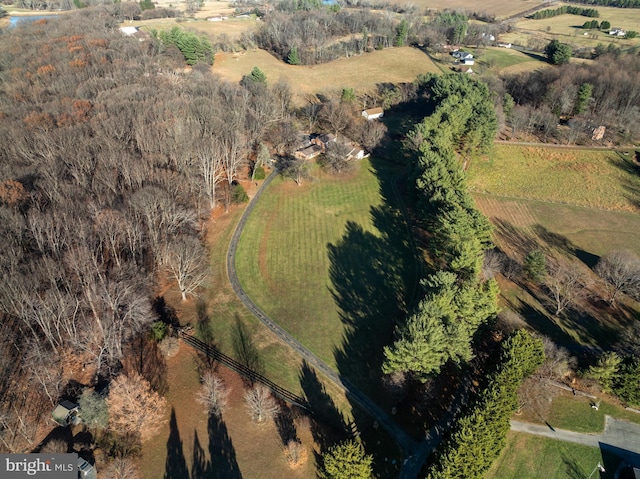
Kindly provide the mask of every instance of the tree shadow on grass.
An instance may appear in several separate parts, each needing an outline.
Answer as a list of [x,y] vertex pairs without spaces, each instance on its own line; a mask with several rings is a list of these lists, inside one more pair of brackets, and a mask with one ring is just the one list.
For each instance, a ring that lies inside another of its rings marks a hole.
[[330,267],[331,292],[345,328],[342,344],[334,349],[334,353],[340,374],[368,394],[379,397],[383,346],[392,343],[394,326],[407,314],[418,281],[416,259],[404,219],[399,212],[384,206],[371,208],[372,222],[381,235],[375,234],[352,222],[347,222],[343,236],[336,244],[328,244]]
[[128,373],[135,372],[139,374],[148,381],[154,390],[161,394],[165,394],[168,389],[166,361],[155,340],[151,339],[146,332],[139,334],[137,338],[130,342],[125,351],[125,356],[123,360],[123,365],[124,371]]
[[169,425],[170,429],[169,437],[167,443],[167,453],[164,479],[190,479],[189,473],[186,462],[183,449],[183,445],[178,428],[176,416],[174,407],[172,408],[170,421]]
[[315,442],[319,445],[321,453],[329,447],[337,442],[344,439],[348,436],[346,422],[343,415],[338,409],[335,403],[320,381],[316,372],[306,361],[303,361],[299,375],[300,383],[306,399],[312,413],[310,420],[310,429]]
[[222,419],[210,413],[208,421],[209,449],[209,453],[211,460],[209,472],[206,476],[207,478],[226,479],[243,479],[237,462],[234,448],[225,423]]
[[618,157],[614,159],[610,159],[609,162],[614,166],[628,175],[622,179],[622,188],[624,189],[626,198],[636,209],[640,209],[640,189],[638,186],[640,175],[640,162],[638,162],[638,154],[636,151],[636,158],[628,158],[618,151]]

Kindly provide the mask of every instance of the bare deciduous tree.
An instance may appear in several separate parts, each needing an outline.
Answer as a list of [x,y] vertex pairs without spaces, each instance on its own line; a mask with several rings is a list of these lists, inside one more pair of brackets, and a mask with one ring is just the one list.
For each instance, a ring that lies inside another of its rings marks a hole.
[[249,413],[253,421],[261,423],[269,419],[273,419],[278,413],[280,408],[276,400],[272,395],[270,390],[265,385],[257,384],[245,393],[245,399]]
[[287,462],[290,468],[294,469],[302,465],[307,461],[308,457],[307,449],[299,442],[294,440],[290,440],[285,447],[284,452]]
[[163,262],[165,269],[172,279],[176,281],[182,297],[182,301],[186,301],[188,295],[194,295],[199,287],[203,285],[207,278],[208,271],[205,250],[200,241],[196,238],[192,236],[182,236],[169,243],[163,256]]
[[115,457],[103,471],[104,476],[113,479],[140,479],[140,473],[135,463],[132,459],[125,457]]
[[337,135],[348,127],[352,120],[352,115],[351,106],[339,101],[333,100],[323,105],[320,115],[323,121],[327,122],[333,133]]
[[640,257],[628,250],[615,250],[603,256],[595,266],[594,271],[604,282],[608,292],[607,301],[614,305],[617,298],[620,293],[627,294],[636,298],[640,297]]
[[560,263],[551,267],[546,279],[545,283],[548,289],[554,311],[554,315],[558,315],[584,295],[585,291],[585,287],[581,280],[584,275],[576,265],[569,265]]
[[207,413],[215,416],[220,417],[227,404],[230,391],[229,391],[221,377],[212,371],[206,371],[202,377],[202,386],[198,393],[197,392],[196,400],[205,406]]
[[109,391],[109,395],[106,401],[109,409],[109,425],[111,429],[119,433],[130,433],[139,434],[143,441],[150,438],[159,430],[166,419],[166,413],[167,401],[156,392],[151,389],[149,382],[137,373],[133,373],[131,376],[121,375],[112,381]]
[[346,174],[354,170],[356,163],[348,156],[352,149],[352,147],[342,142],[336,142],[338,141],[328,143],[325,152],[319,160],[321,167],[330,173],[337,175]]

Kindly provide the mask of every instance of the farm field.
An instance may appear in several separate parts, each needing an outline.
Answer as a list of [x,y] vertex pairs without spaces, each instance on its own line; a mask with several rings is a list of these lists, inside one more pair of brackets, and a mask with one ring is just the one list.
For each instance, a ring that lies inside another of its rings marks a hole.
[[296,66],[286,64],[265,51],[257,49],[238,53],[218,53],[212,70],[224,79],[234,82],[239,82],[243,76],[249,73],[257,65],[266,75],[269,82],[275,82],[282,78],[289,83],[293,91],[298,97],[298,101],[303,101],[305,97],[319,93],[339,92],[344,87],[354,88],[357,95],[372,90],[380,83],[393,83],[412,82],[419,74],[440,71],[427,55],[418,49],[406,47],[376,51],[353,57],[339,59],[328,63],[310,66]]
[[[585,22],[592,19],[579,15],[566,14],[544,19],[536,20],[524,18],[515,23],[513,32],[500,35],[501,41],[527,46],[530,38],[535,38],[541,41],[542,45],[556,37],[560,42],[570,44],[575,48],[584,47],[594,48],[599,42],[605,45],[612,43],[624,49],[640,45],[640,39],[621,39],[612,37],[606,32],[601,32],[597,30],[585,30],[581,27]],[[640,9],[617,8],[611,7],[593,6],[600,14],[597,21],[608,20],[613,28],[622,28],[626,30],[640,31]],[[548,7],[553,10],[563,4],[555,4]],[[584,32],[590,34],[585,36]]]
[[587,478],[598,462],[604,465],[606,472],[601,475],[595,474],[592,478],[612,479],[618,463],[617,459],[603,452],[599,449],[535,436],[523,433],[509,432],[507,438],[507,444],[502,453],[485,476],[486,479],[564,479],[568,477],[577,478]]
[[[261,198],[247,224],[238,246],[236,258],[238,276],[248,295],[275,320],[322,359],[367,392],[379,381],[382,347],[390,341],[395,318],[403,314],[402,305],[411,295],[417,280],[413,250],[404,220],[386,194],[394,170],[363,160],[355,177],[334,179],[317,172],[315,180],[297,187],[291,180],[276,179]],[[380,392],[376,390],[375,398],[380,400]]]
[[[582,268],[585,280],[596,280],[595,276],[590,270],[602,254],[615,249],[629,249],[640,254],[640,239],[636,233],[640,228],[640,214],[603,210],[531,200],[509,198],[480,194],[474,194],[477,205],[496,227],[494,238],[497,245],[511,257],[521,262],[526,254],[533,249],[539,248],[548,255],[565,259]],[[543,288],[523,288],[510,281],[500,280],[501,293],[500,302],[503,311],[510,310],[518,314],[522,322],[519,326],[527,325],[561,344],[573,344],[602,347],[616,343],[631,320],[631,316],[639,314],[639,305],[630,300],[621,311],[611,309],[596,301],[584,301],[579,311],[572,309],[569,313],[555,317],[546,304],[547,299]]]
[[[473,3],[468,0],[417,0],[410,3],[422,9],[441,10],[449,9],[451,10],[474,11],[481,13],[486,13],[494,16],[498,19],[504,19],[514,15],[542,5],[543,1],[531,0],[525,0],[517,2],[506,0],[488,0],[481,3],[483,4]],[[401,5],[406,5],[405,0],[392,0],[391,3]]]
[[225,35],[231,40],[237,40],[243,33],[257,29],[258,24],[255,18],[229,18],[228,20],[217,22],[211,22],[201,18],[189,19],[179,22],[174,18],[163,18],[159,19],[145,20],[127,22],[123,25],[130,26],[136,26],[145,31],[158,30],[168,30],[177,25],[181,28],[191,30],[208,35],[212,42],[220,35]]
[[513,74],[552,66],[545,61],[536,58],[516,50],[497,47],[490,47],[476,51],[476,57],[479,64],[488,68],[492,71],[501,74],[507,73]]
[[489,158],[474,161],[468,169],[468,183],[471,191],[506,196],[551,201],[604,209],[633,212],[640,213],[640,176],[636,173],[640,167],[633,162],[634,154],[625,155],[615,151],[496,144]]

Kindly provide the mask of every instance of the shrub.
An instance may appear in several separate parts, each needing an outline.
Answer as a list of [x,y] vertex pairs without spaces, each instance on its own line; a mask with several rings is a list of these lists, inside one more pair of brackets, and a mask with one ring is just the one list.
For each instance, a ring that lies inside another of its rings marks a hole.
[[232,186],[231,193],[231,202],[234,204],[238,204],[243,203],[248,201],[248,196],[241,184],[237,183]]
[[266,175],[264,168],[260,166],[255,167],[255,168],[253,176],[254,180],[261,180],[265,179]]

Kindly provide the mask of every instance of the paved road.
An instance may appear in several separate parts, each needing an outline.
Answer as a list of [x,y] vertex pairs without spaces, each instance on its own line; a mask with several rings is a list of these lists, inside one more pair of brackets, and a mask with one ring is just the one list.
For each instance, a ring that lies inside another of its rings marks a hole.
[[631,453],[630,458],[634,455],[640,455],[640,425],[626,421],[615,419],[609,416],[605,416],[605,428],[603,432],[599,434],[587,434],[559,429],[553,429],[549,426],[536,425],[517,421],[511,421],[511,430],[521,432],[547,437],[563,441],[575,443],[593,447],[604,448],[610,446]]

